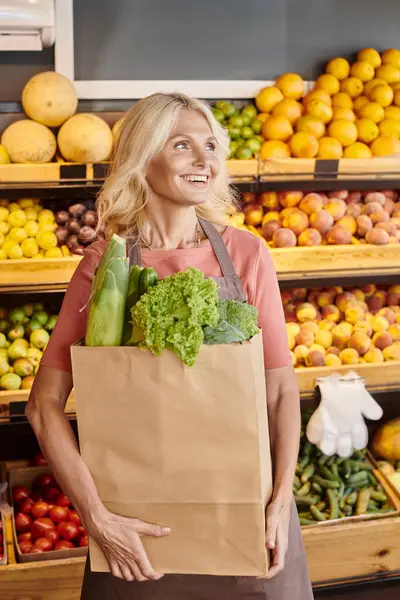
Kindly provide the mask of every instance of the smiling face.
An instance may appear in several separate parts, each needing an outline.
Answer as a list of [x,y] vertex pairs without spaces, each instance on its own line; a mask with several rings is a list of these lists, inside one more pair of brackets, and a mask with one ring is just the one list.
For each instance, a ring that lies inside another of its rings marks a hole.
[[147,172],[147,181],[151,191],[160,198],[182,206],[193,206],[205,203],[220,170],[220,159],[217,146],[217,141],[213,134],[207,121],[200,113],[192,110],[182,109],[176,123],[161,152],[150,162]]

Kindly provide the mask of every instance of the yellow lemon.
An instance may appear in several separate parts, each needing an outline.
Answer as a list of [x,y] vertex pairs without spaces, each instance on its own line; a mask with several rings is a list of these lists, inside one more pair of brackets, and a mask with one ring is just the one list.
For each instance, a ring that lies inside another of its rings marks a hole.
[[316,118],[311,115],[304,115],[297,120],[296,127],[296,132],[303,132],[308,133],[314,136],[319,140],[324,134],[326,129],[324,124],[321,120]]
[[284,97],[281,91],[275,86],[270,86],[262,89],[257,96],[255,102],[258,109],[262,113],[270,113],[276,104],[281,101]]
[[10,227],[7,221],[0,221],[0,233],[5,234],[3,235],[7,234],[10,228]]
[[44,259],[44,255],[39,252],[33,256],[32,257],[33,259],[38,260],[42,260]]
[[392,102],[394,97],[394,93],[392,88],[386,84],[380,84],[373,87],[369,94],[369,99],[373,102],[378,102],[381,106],[385,107],[389,106]]
[[383,107],[379,104],[375,102],[370,102],[362,107],[359,112],[359,117],[369,119],[377,123],[383,120],[385,115]]
[[50,231],[41,231],[36,235],[36,239],[40,248],[44,250],[48,250],[53,247],[57,246],[57,239],[54,233]]
[[371,149],[373,156],[385,156],[392,155],[400,153],[400,142],[397,137],[380,136],[374,140],[371,145]]
[[279,76],[275,84],[277,88],[281,91],[286,98],[291,98],[297,100],[301,99],[304,94],[304,82],[302,78],[297,74],[293,73],[286,73]]
[[58,258],[62,258],[63,256],[62,250],[61,249],[57,247],[53,247],[45,252],[45,258],[51,258],[53,259]]
[[340,91],[348,94],[351,98],[355,98],[363,93],[363,82],[359,78],[353,77],[349,77],[341,81],[340,86]]
[[329,159],[340,159],[343,155],[343,150],[342,146],[338,140],[331,137],[322,137],[319,141],[319,147],[317,155],[318,158]]
[[379,136],[379,130],[378,126],[375,122],[370,119],[364,118],[356,120],[356,124],[358,131],[358,140],[364,143],[368,144],[370,143]]
[[370,48],[364,48],[358,52],[357,57],[358,61],[364,61],[370,64],[375,69],[379,67],[382,62],[381,57],[379,53],[376,49]]
[[0,206],[0,221],[7,221],[10,213],[6,207]]
[[353,107],[353,101],[351,97],[346,93],[342,92],[339,92],[332,97],[332,105],[335,106],[352,109]]
[[303,99],[302,102],[304,107],[306,108],[310,101],[315,100],[319,100],[330,106],[332,105],[332,101],[331,97],[327,92],[322,89],[314,89],[306,95]]
[[400,105],[400,89],[394,92],[394,103],[396,107],[399,107]]
[[372,89],[376,86],[382,84],[387,84],[387,83],[384,79],[374,78],[374,79],[364,84],[364,95],[366,95],[369,99],[369,95]]
[[5,147],[1,145],[0,146],[0,164],[7,164],[11,163],[11,161],[8,153]]
[[352,66],[350,72],[351,76],[356,78],[364,82],[370,81],[374,78],[375,74],[375,70],[373,66],[369,63],[365,61],[356,61]]
[[382,63],[385,65],[392,65],[400,69],[400,50],[393,48],[385,50],[382,54]]
[[8,204],[8,210],[11,212],[19,211],[20,209],[19,205],[16,202],[12,202]]
[[303,112],[303,107],[300,103],[295,100],[291,98],[285,98],[277,104],[275,106],[273,109],[272,114],[276,116],[281,116],[286,117],[293,126],[299,118]]
[[18,243],[13,240],[11,240],[7,238],[8,239],[5,239],[2,245],[3,250],[8,254],[8,251]]
[[20,243],[28,237],[28,235],[25,229],[23,228],[17,227],[13,227],[10,231],[8,235],[8,236],[10,240],[14,240],[15,242]]
[[316,137],[310,134],[304,132],[300,132],[294,134],[289,143],[290,151],[291,149],[292,156],[299,158],[314,158],[317,154],[319,145]]
[[37,234],[39,230],[39,226],[37,222],[33,220],[29,220],[24,226],[24,228],[29,238],[30,237],[35,237]]
[[337,78],[338,80],[342,80],[346,79],[349,75],[350,71],[350,65],[346,58],[338,57],[331,60],[327,65],[326,69],[326,73],[330,74]]
[[4,252],[3,248],[0,248],[0,260],[5,260],[7,259],[7,255],[5,251]]
[[23,227],[25,224],[27,219],[25,214],[23,210],[17,209],[19,210],[14,211],[9,214],[8,221],[10,227]]
[[50,210],[46,209],[42,209],[38,214],[38,222],[41,223],[54,223],[55,218],[54,213]]
[[329,127],[329,136],[336,139],[345,147],[352,144],[356,142],[358,135],[357,127],[354,122],[342,119],[332,121]]
[[1,232],[0,234],[0,246],[2,246],[2,245],[5,240],[5,238],[3,234]]
[[260,152],[260,156],[262,160],[266,160],[272,158],[290,158],[290,150],[287,144],[281,141],[275,140],[271,140],[263,143]]
[[307,105],[307,113],[323,122],[325,124],[331,121],[333,113],[332,108],[323,102],[319,100],[311,100]]
[[352,144],[345,148],[344,153],[344,158],[350,158],[354,159],[365,158],[372,158],[372,153],[370,149],[366,144],[360,142],[356,142]]
[[29,198],[25,198],[18,200],[18,205],[19,205],[21,209],[31,208],[34,206],[34,202],[33,199]]
[[269,119],[263,124],[262,135],[268,140],[276,140],[286,142],[293,134],[293,130],[292,126],[290,122],[287,118],[281,116],[277,116],[271,115]]
[[315,87],[317,89],[321,89],[326,92],[330,96],[331,96],[339,92],[340,88],[340,83],[338,79],[334,75],[326,73],[317,78]]
[[395,137],[400,137],[400,121],[396,120],[384,119],[379,125],[379,131],[382,136]]
[[388,83],[395,83],[400,81],[400,68],[391,64],[383,64],[377,69],[376,74],[378,78],[382,78]]
[[386,108],[385,109],[385,118],[388,119],[400,120],[400,106],[390,106]]
[[355,112],[357,112],[370,101],[368,99],[366,96],[363,95],[358,97],[354,100],[354,104],[353,107]]
[[15,244],[14,246],[10,247],[10,248],[7,252],[7,254],[8,258],[14,260],[23,258],[23,255],[21,247],[19,244]]
[[400,89],[400,82],[395,82],[397,83],[390,84],[393,90],[396,91],[399,89]]
[[0,199],[0,206],[2,207],[6,207],[7,209],[9,205],[9,201],[10,200],[2,198],[4,199]]
[[26,208],[24,210],[27,220],[30,220],[37,221],[38,215],[37,211],[33,208]]
[[36,240],[31,238],[27,238],[29,239],[24,240],[21,245],[21,249],[24,257],[28,258],[32,258],[33,257],[39,252],[39,248],[38,244]]
[[333,119],[344,119],[352,121],[356,121],[356,116],[354,112],[350,109],[348,109],[340,107],[334,107],[333,110]]

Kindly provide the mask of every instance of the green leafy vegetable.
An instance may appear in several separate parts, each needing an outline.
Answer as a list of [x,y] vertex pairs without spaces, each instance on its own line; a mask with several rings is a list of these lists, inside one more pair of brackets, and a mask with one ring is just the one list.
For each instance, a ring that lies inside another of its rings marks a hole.
[[236,343],[246,341],[246,336],[242,332],[226,321],[220,321],[215,327],[211,327],[207,326],[203,328],[204,338],[204,343],[209,345],[216,344],[223,344]]
[[258,323],[258,311],[255,307],[240,301],[228,299],[219,302],[220,321],[215,327],[210,327],[204,328],[204,344],[227,344],[237,342],[242,342],[250,339],[259,332]]

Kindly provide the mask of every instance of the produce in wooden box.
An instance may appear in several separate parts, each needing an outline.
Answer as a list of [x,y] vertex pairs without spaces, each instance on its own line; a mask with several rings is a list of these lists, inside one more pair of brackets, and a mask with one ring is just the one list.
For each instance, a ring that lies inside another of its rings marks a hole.
[[61,74],[51,71],[36,74],[25,84],[22,94],[22,105],[25,112],[30,118],[49,127],[59,127],[70,117],[75,113],[78,105],[78,99],[73,84],[68,78]]
[[0,390],[11,391],[21,389],[31,389],[34,377],[37,372],[42,355],[56,322],[57,316],[44,308],[42,303],[34,303],[8,309],[0,306]]
[[12,493],[16,528],[19,549],[22,554],[30,554],[88,546],[87,532],[83,527],[78,514],[74,509],[68,497],[64,494],[53,476],[49,473],[40,475],[34,481],[31,489],[25,486],[14,486]]
[[385,288],[370,284],[361,288],[345,289],[339,286],[323,289],[314,289],[298,288],[281,292],[289,344],[294,367],[309,367],[349,365],[363,363],[381,363],[385,361],[400,361],[400,285],[395,285]]
[[243,160],[252,158],[260,152],[261,145],[264,140],[260,135],[262,127],[262,120],[258,119],[259,115],[257,109],[254,105],[250,104],[241,109],[226,101],[217,101],[212,110],[216,119],[227,129],[230,137],[230,158],[234,158]]
[[52,131],[44,125],[28,119],[23,119],[12,123],[3,131],[1,138],[1,143],[7,152],[12,162],[17,163],[46,163],[51,162],[55,154],[57,145],[56,139]]
[[400,243],[400,205],[398,192],[393,190],[385,190],[381,192],[339,190],[326,193],[305,193],[301,191],[276,192],[272,191],[262,193],[257,196],[249,192],[243,194],[243,213],[238,213],[230,218],[231,225],[248,230],[256,235],[264,237],[270,247],[279,247],[361,244],[383,245]]
[[374,435],[371,446],[372,451],[377,458],[385,459],[391,461],[397,461],[397,468],[400,468],[400,418],[396,418],[382,425]]
[[101,240],[105,238],[102,232],[97,231],[97,214],[94,208],[93,201],[84,200],[71,204],[60,205],[59,202],[52,204],[55,214],[55,221],[57,225],[55,233],[59,247],[67,247],[72,254],[82,255],[85,247],[89,246],[96,240]]

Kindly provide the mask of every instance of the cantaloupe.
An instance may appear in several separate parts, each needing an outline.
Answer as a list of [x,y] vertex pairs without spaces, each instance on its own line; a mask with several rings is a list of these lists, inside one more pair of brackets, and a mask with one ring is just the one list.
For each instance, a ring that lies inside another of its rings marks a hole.
[[17,163],[46,163],[51,161],[56,151],[56,139],[51,130],[44,125],[28,119],[24,119],[13,123],[6,128],[1,137],[1,144],[6,150],[12,162]]
[[71,81],[65,76],[55,72],[50,71],[36,74],[28,81],[23,90],[22,95],[22,105],[27,116],[36,121],[50,127],[58,127],[61,125],[76,112],[78,101],[75,89]]
[[60,152],[66,161],[84,163],[91,163],[105,161],[110,157],[113,145],[113,136],[110,128],[104,120],[94,114],[86,113],[81,113],[75,115],[66,121],[62,126],[59,131],[57,140]]
[[124,117],[119,118],[114,124],[112,128],[112,132],[114,140],[114,142],[115,144],[117,140],[121,129],[121,127]]

